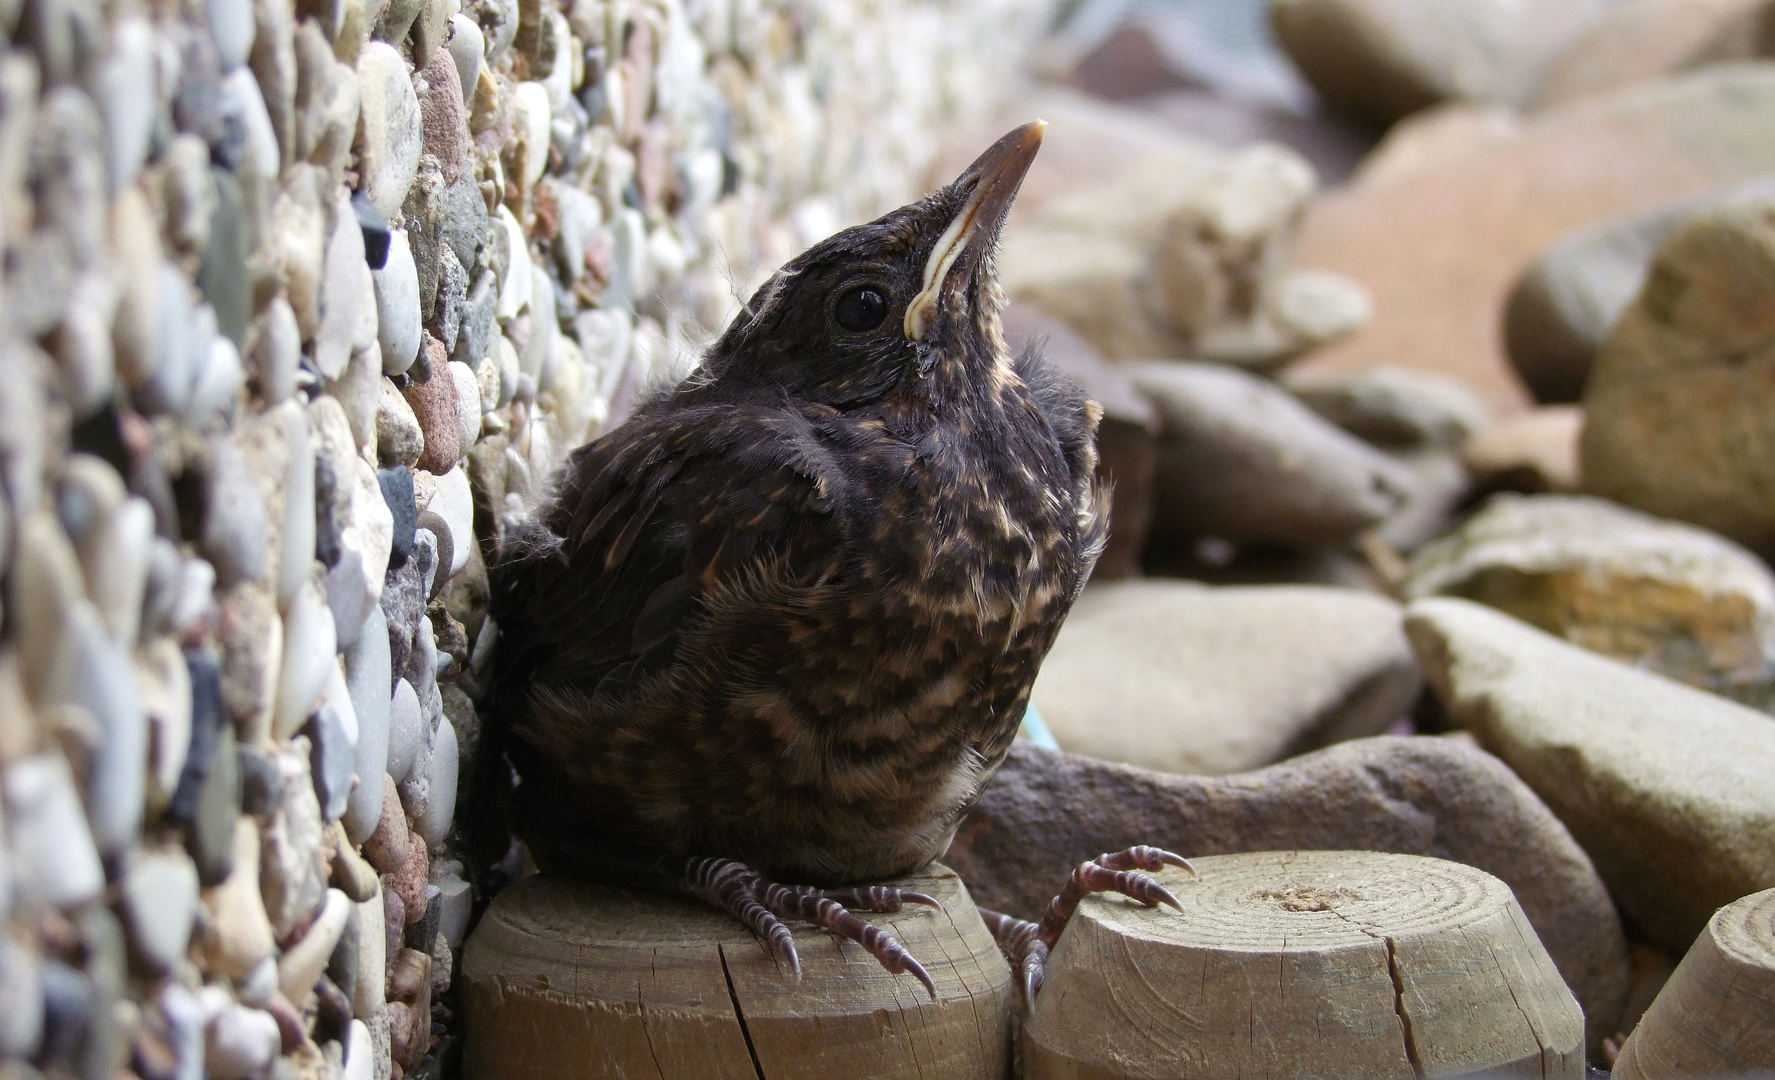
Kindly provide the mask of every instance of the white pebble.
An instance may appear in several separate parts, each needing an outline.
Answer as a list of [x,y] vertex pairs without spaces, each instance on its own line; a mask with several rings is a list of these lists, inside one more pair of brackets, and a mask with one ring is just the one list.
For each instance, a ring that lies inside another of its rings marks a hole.
[[382,270],[372,271],[377,309],[378,335],[382,356],[383,374],[393,376],[405,372],[415,360],[421,340],[421,325],[417,268],[410,248],[408,233],[403,228],[391,231],[390,244],[386,263]]

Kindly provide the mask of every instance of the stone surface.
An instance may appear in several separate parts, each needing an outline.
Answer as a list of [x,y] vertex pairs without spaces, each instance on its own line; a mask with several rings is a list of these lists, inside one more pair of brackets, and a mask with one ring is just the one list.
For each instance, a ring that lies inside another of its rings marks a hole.
[[5,823],[17,893],[21,899],[34,899],[54,907],[72,907],[94,898],[104,886],[104,875],[66,761],[58,754],[46,754],[9,763],[3,777]]
[[185,956],[192,930],[192,921],[198,901],[199,881],[193,862],[182,853],[141,855],[122,883],[122,898],[131,941],[140,956],[157,972],[168,971]]
[[345,655],[347,681],[358,723],[354,770],[358,782],[351,793],[343,821],[352,843],[360,844],[370,835],[380,814],[381,786],[379,782],[387,764],[391,728],[392,707],[388,688],[393,680],[385,617],[379,607],[371,610],[355,644]]
[[378,462],[384,466],[401,465],[411,468],[417,466],[425,450],[424,436],[413,409],[400,389],[389,378],[384,378],[379,398],[376,425]]
[[1296,397],[1319,415],[1369,443],[1394,449],[1461,448],[1488,425],[1490,418],[1486,404],[1458,380],[1414,371],[1381,367],[1341,377],[1296,380],[1287,384]]
[[457,383],[444,363],[435,363],[430,378],[422,382],[410,382],[404,392],[424,437],[424,450],[417,462],[418,467],[434,474],[442,474],[451,470],[462,455],[460,436],[462,425],[458,415]]
[[246,1080],[267,1068],[281,1049],[281,1036],[276,1020],[265,1011],[231,1003],[221,1008],[208,1024],[204,1067],[212,1080]]
[[393,218],[399,211],[417,170],[423,141],[419,103],[405,62],[394,48],[382,42],[372,42],[361,51],[356,64],[360,105],[359,118],[359,153],[370,203],[385,217]]
[[344,930],[353,905],[338,889],[329,889],[321,911],[300,939],[284,950],[278,961],[279,989],[298,1008],[302,1008],[312,997],[314,985],[324,971],[335,946]]
[[1718,66],[1680,78],[1639,87],[1581,107],[1551,110],[1529,121],[1519,136],[1390,181],[1351,185],[1319,200],[1308,212],[1299,234],[1298,264],[1338,272],[1362,282],[1374,295],[1375,319],[1355,336],[1317,351],[1301,367],[1314,373],[1359,371],[1381,364],[1455,375],[1496,404],[1519,405],[1527,400],[1506,361],[1500,326],[1504,300],[1517,275],[1552,243],[1573,229],[1739,182],[1775,169],[1775,146],[1761,137],[1775,108],[1775,68],[1743,64]]
[[379,342],[385,375],[397,375],[406,371],[412,364],[420,345],[421,323],[419,281],[407,230],[397,228],[391,232],[387,258],[383,267],[372,272],[376,304]]
[[429,756],[430,774],[424,813],[417,815],[415,824],[430,848],[436,848],[442,845],[453,824],[456,804],[459,766],[459,746],[456,732],[448,717],[440,715],[437,728],[433,733]]
[[1278,39],[1320,95],[1335,107],[1379,128],[1425,107],[1450,99],[1519,104],[1528,97],[1548,65],[1605,5],[1599,0],[1553,0],[1508,4],[1474,4],[1451,0],[1280,0],[1273,9],[1272,23]]
[[323,823],[310,772],[308,739],[297,735],[275,756],[276,780],[281,781],[282,803],[264,828],[261,858],[261,889],[277,940],[283,941],[316,912],[325,900],[327,878]]
[[1045,750],[1019,741],[960,829],[944,860],[962,874],[979,905],[1035,919],[1073,868],[1086,859],[1138,843],[1158,845],[1187,856],[1275,850],[1369,850],[1431,855],[1475,866],[1506,881],[1584,1010],[1593,1053],[1620,1013],[1630,978],[1626,944],[1612,902],[1591,861],[1539,798],[1494,757],[1452,739],[1383,737],[1350,742],[1256,772],[1223,777],[1177,777]]
[[284,620],[282,661],[280,667],[273,732],[277,738],[287,738],[304,725],[319,702],[335,666],[336,634],[332,615],[319,588],[310,583],[299,591]]
[[1322,419],[1271,383],[1237,371],[1203,364],[1153,362],[1129,368],[1135,384],[1158,408],[1161,426],[1154,494],[1153,536],[1156,542],[1180,543],[1208,535],[1228,540],[1294,545],[1341,541],[1375,524],[1402,505],[1410,490],[1410,475],[1384,455]]
[[1454,719],[1505,760],[1549,805],[1586,849],[1622,911],[1650,940],[1677,951],[1685,950],[1716,908],[1741,896],[1775,886],[1775,849],[1763,841],[1775,827],[1775,787],[1767,781],[1775,767],[1775,727],[1767,715],[1572,646],[1489,608],[1456,598],[1418,600],[1408,610],[1407,629],[1428,678]]
[[1502,418],[1479,434],[1464,450],[1462,457],[1478,490],[1509,490],[1529,493],[1574,492],[1580,487],[1578,445],[1583,422],[1582,410],[1572,406],[1546,406]]
[[455,576],[466,564],[472,547],[478,545],[473,526],[474,514],[473,495],[464,469],[456,468],[437,474],[437,490],[427,510],[438,515],[447,525],[451,534],[451,560],[445,576]]
[[1350,590],[1294,587],[1213,588],[1184,582],[1149,580],[1093,585],[1077,601],[1042,668],[1030,697],[1063,750],[1172,773],[1217,774],[1247,770],[1338,741],[1385,732],[1410,710],[1421,683],[1402,629],[1400,608],[1386,599]]
[[1574,403],[1581,398],[1596,354],[1643,284],[1655,250],[1677,225],[1704,212],[1775,195],[1775,182],[1756,181],[1590,226],[1560,239],[1527,270],[1510,291],[1504,311],[1504,341],[1512,364],[1539,403]]
[[1766,9],[1766,0],[1628,0],[1610,5],[1569,45],[1547,70],[1528,103],[1537,108],[1551,107],[1669,76],[1715,60],[1759,55],[1759,17]]
[[397,681],[392,699],[388,761],[388,774],[397,783],[404,779],[413,766],[424,738],[422,709],[413,686],[405,678]]
[[1775,549],[1775,506],[1766,495],[1775,483],[1769,448],[1775,444],[1775,416],[1769,404],[1775,381],[1775,211],[1775,196],[1701,214],[1676,229],[1657,250],[1644,288],[1599,353],[1585,396],[1586,422],[1580,445],[1584,489],[1642,510],[1708,527],[1759,550]]
[[1549,495],[1534,497],[1499,496],[1452,534],[1426,545],[1414,555],[1403,592],[1411,599],[1439,594],[1462,597],[1492,606],[1571,642],[1638,667],[1710,689],[1749,688],[1767,682],[1775,668],[1775,576],[1749,551],[1706,531],[1636,513],[1599,499]]
[[203,891],[203,902],[208,911],[210,924],[201,942],[203,955],[212,969],[237,980],[243,980],[275,952],[275,944],[272,927],[261,894],[260,844],[257,826],[249,817],[238,817],[234,822],[232,835],[233,869],[220,883]]

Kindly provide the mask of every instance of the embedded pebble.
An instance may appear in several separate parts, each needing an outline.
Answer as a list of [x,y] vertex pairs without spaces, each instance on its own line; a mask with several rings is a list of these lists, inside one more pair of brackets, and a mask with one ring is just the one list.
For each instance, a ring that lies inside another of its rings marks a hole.
[[343,834],[343,823],[335,823],[336,834],[334,838],[335,852],[330,883],[342,891],[355,902],[360,903],[368,900],[375,894],[378,887],[378,873],[360,854],[348,836]]
[[196,870],[191,860],[183,854],[148,854],[140,857],[124,879],[121,890],[124,909],[132,941],[140,954],[155,971],[168,971],[184,956],[190,939],[199,886]]
[[467,365],[457,361],[450,361],[447,366],[456,388],[459,447],[465,451],[473,446],[479,437],[482,425],[482,412],[479,381],[475,374]]
[[347,512],[340,524],[338,562],[328,571],[325,582],[329,606],[335,613],[335,625],[349,629],[351,637],[341,634],[339,645],[350,647],[369,610],[379,604],[393,541],[393,517],[387,505],[375,469],[360,457],[352,456],[347,463],[346,490],[348,494]]
[[431,558],[424,554],[415,534],[415,557],[411,556],[402,566],[389,572],[385,579],[381,605],[388,627],[392,671],[397,676],[405,672],[415,632],[427,600],[425,592],[431,569]]
[[277,940],[284,940],[324,902],[327,876],[323,826],[308,763],[310,749],[307,738],[299,736],[289,741],[275,759],[283,789],[283,804],[263,831],[263,849],[261,859],[261,889]]
[[376,422],[378,462],[383,466],[402,465],[411,468],[419,464],[426,447],[420,424],[407,398],[390,379],[384,377],[379,398]]
[[452,950],[459,950],[465,938],[473,904],[472,890],[468,882],[461,877],[461,865],[453,861],[440,861],[434,873],[433,884],[438,890],[440,932],[449,943]]
[[470,100],[474,88],[478,82],[485,50],[485,41],[479,26],[467,16],[459,13],[450,18],[450,36],[446,44],[457,70],[465,104]]
[[109,52],[95,78],[94,97],[106,130],[110,191],[116,191],[132,181],[147,155],[156,104],[155,71],[156,42],[152,27],[139,15],[121,17],[111,26]]
[[408,856],[396,871],[384,875],[382,887],[400,897],[405,914],[405,924],[409,926],[423,919],[428,905],[428,848],[420,834],[414,833],[409,836]]
[[417,524],[417,497],[415,491],[414,474],[406,468],[388,468],[378,471],[378,482],[391,515],[392,527],[389,567],[397,570],[411,557]]
[[363,845],[363,856],[375,869],[384,874],[390,874],[399,870],[405,863],[410,845],[410,829],[395,787],[393,777],[383,777],[378,790],[382,792],[378,824]]
[[230,1003],[218,1011],[206,1027],[205,1065],[211,1080],[244,1080],[262,1073],[279,1053],[282,1040],[277,1021],[263,1010]]
[[272,734],[279,739],[287,738],[304,724],[317,705],[334,668],[333,659],[336,649],[336,636],[332,614],[320,589],[310,582],[299,590],[284,620],[284,644]]
[[467,292],[461,311],[460,326],[450,356],[473,367],[485,356],[496,331],[495,321],[500,293],[499,285],[491,269],[480,272]]
[[407,230],[396,229],[391,232],[386,260],[383,266],[372,273],[375,294],[378,332],[384,375],[399,375],[411,367],[420,345],[421,323],[419,280]]
[[[534,284],[528,252],[527,239],[515,216],[502,204],[498,210],[498,225],[504,228],[510,261],[499,294],[495,316],[503,322],[516,316],[530,304]],[[520,88],[533,87],[540,91],[539,84],[525,83]],[[546,116],[546,99],[541,104]]]
[[387,769],[388,775],[396,783],[404,780],[412,768],[425,738],[423,714],[420,702],[412,684],[403,678],[397,682],[390,707],[389,743]]
[[334,200],[318,295],[319,319],[312,356],[317,370],[330,381],[342,377],[354,352],[365,350],[377,341],[378,329],[373,276],[366,262],[362,229],[347,197]]
[[445,577],[453,577],[466,565],[471,544],[476,543],[473,527],[474,506],[472,493],[468,479],[463,469],[457,468],[437,475],[437,490],[427,510],[436,514],[449,526],[451,537],[452,562],[445,572]]
[[423,151],[436,159],[446,182],[454,184],[470,161],[470,134],[468,126],[468,113],[454,58],[447,50],[440,49],[430,54],[430,58],[416,78],[416,89],[422,87],[417,97],[422,119]]
[[344,1062],[341,1080],[375,1080],[374,1050],[369,1029],[361,1019],[353,1019],[350,1024],[350,1029],[346,1039]]
[[459,748],[456,731],[447,716],[440,716],[438,726],[433,736],[429,754],[431,767],[428,795],[423,813],[418,817],[416,824],[430,847],[436,848],[442,844],[453,823],[458,782]]
[[234,869],[234,832],[243,801],[243,782],[240,753],[233,725],[219,724],[210,761],[198,789],[194,820],[187,836],[188,849],[196,865],[201,883],[207,886],[223,881]]
[[310,761],[322,818],[326,822],[334,822],[344,815],[350,795],[356,761],[355,734],[356,721],[340,677],[338,694],[331,693],[305,727],[311,741]]
[[392,679],[386,620],[379,606],[370,611],[356,642],[345,656],[347,682],[358,721],[358,733],[354,769],[358,781],[349,798],[342,823],[352,844],[362,844],[375,829],[381,810],[381,779],[387,767],[392,717],[392,705],[388,688]]
[[267,404],[274,405],[290,397],[295,391],[297,373],[301,358],[301,334],[294,311],[286,298],[279,296],[272,300],[255,320],[250,331],[248,355],[257,385]]
[[278,962],[279,986],[284,996],[300,1010],[312,996],[316,981],[320,978],[345,927],[352,905],[343,892],[329,888],[321,912],[302,938],[284,951]]
[[314,559],[316,532],[315,456],[308,417],[302,407],[291,400],[264,414],[280,424],[288,457],[283,482],[283,512],[280,533],[276,588],[280,605],[286,607],[295,601],[299,588],[310,578]]
[[273,955],[275,948],[274,933],[261,892],[261,848],[259,832],[252,819],[244,816],[235,818],[232,837],[233,869],[220,883],[203,891],[203,902],[207,910],[210,927],[202,940],[202,953],[212,969],[238,981],[244,980]]
[[405,60],[389,44],[373,41],[363,48],[356,63],[360,105],[359,154],[366,190],[372,205],[387,218],[398,214],[417,169],[423,141],[419,106]]
[[256,32],[254,6],[250,0],[211,0],[206,6],[211,37],[216,47],[217,59],[223,71],[229,71],[246,63],[253,46]]
[[449,471],[461,456],[460,429],[456,380],[440,365],[436,365],[429,380],[409,383],[404,393],[424,437],[424,452],[417,462],[418,467],[437,474]]
[[4,771],[5,824],[18,896],[63,909],[81,904],[97,896],[104,886],[104,875],[67,763],[59,754],[46,754],[13,762]]
[[38,958],[30,949],[23,947],[9,934],[0,934],[0,1055],[9,1058],[27,1058],[36,1051],[42,1038],[44,1023],[44,1000],[40,989]]
[[266,571],[268,539],[265,507],[238,445],[229,437],[218,435],[209,439],[205,499],[206,512],[198,540],[201,552],[216,570],[219,581],[225,586],[262,579]]
[[369,898],[357,905],[359,923],[357,969],[358,977],[353,1000],[353,1014],[360,1019],[370,1020],[383,1011],[387,961],[387,908],[378,881]]

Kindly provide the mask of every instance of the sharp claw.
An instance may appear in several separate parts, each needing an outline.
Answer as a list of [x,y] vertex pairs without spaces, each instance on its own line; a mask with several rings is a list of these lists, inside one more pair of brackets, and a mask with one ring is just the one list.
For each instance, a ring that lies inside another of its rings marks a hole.
[[902,902],[922,905],[939,911],[943,910],[941,904],[931,896],[916,892],[901,892],[900,897]]
[[1161,885],[1154,883],[1153,888],[1156,893],[1152,906],[1163,904],[1173,908],[1180,913],[1184,913],[1184,908],[1172,893]]
[[931,1001],[936,1002],[937,996],[933,980],[922,966],[909,955],[903,958],[902,962],[905,972],[913,975],[926,989]]
[[1161,863],[1188,871],[1192,877],[1199,877],[1198,873],[1192,864],[1185,858],[1166,851],[1159,851],[1158,858]]

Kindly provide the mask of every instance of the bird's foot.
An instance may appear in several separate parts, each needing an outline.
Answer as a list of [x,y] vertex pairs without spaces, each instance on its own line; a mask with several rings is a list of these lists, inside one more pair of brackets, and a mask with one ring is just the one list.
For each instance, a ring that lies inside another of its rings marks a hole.
[[898,913],[908,902],[940,909],[938,901],[924,894],[881,885],[855,888],[825,889],[771,883],[744,863],[722,858],[701,858],[688,861],[682,889],[721,908],[760,937],[778,960],[791,968],[799,979],[802,967],[790,932],[781,920],[791,918],[804,920],[864,947],[890,974],[912,974],[936,1000],[934,983],[923,967],[894,937],[854,914],[850,908],[869,913]]
[[1196,873],[1187,859],[1156,847],[1137,846],[1118,852],[1101,855],[1076,867],[1039,922],[1031,922],[986,909],[979,909],[984,921],[1013,966],[1025,1004],[1031,1003],[1042,985],[1047,958],[1085,894],[1115,892],[1151,907],[1163,904],[1184,911],[1176,896],[1148,874],[1172,865]]

